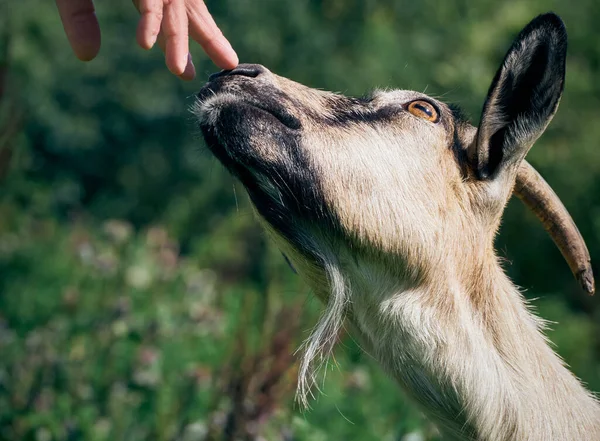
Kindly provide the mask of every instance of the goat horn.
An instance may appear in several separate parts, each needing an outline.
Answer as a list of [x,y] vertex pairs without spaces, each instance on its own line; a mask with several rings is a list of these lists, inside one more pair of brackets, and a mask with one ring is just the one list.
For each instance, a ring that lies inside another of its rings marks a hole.
[[519,168],[514,189],[514,193],[527,207],[533,211],[560,250],[577,280],[584,291],[591,295],[595,293],[595,285],[590,256],[583,238],[569,213],[556,194],[538,172],[527,162],[523,161]]

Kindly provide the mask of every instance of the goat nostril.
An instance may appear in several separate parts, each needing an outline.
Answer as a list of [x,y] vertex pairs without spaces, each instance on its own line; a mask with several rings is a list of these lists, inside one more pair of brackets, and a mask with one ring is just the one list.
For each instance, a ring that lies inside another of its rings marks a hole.
[[219,72],[211,74],[209,77],[209,81],[213,81],[219,77],[228,75],[231,71],[229,70],[224,70]]
[[256,64],[240,64],[230,72],[230,75],[238,75],[250,77],[254,78],[267,71],[262,65]]
[[223,76],[238,75],[245,76],[253,78],[257,77],[263,73],[267,72],[267,69],[260,65],[256,64],[240,64],[235,68],[231,70],[226,70],[210,75],[209,81],[212,81],[218,78]]

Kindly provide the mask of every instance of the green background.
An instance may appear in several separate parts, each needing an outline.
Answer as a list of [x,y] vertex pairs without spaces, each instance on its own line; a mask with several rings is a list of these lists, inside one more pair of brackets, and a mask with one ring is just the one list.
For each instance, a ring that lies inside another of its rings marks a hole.
[[[159,50],[145,52],[135,45],[136,12],[129,1],[106,0],[96,2],[104,39],[99,57],[88,64],[77,61],[69,49],[53,1],[24,0],[0,3],[0,440],[374,440],[438,440],[433,428],[347,335],[343,338],[310,411],[302,412],[293,401],[297,366],[294,352],[316,321],[320,306],[255,223],[245,192],[207,152],[187,107],[209,74],[217,70],[195,44],[192,49],[199,77],[187,84],[169,74]],[[600,8],[596,0],[528,1],[294,0],[210,0],[206,4],[244,62],[262,63],[277,73],[314,87],[360,96],[375,87],[415,89],[461,106],[476,124],[489,83],[514,36],[533,16],[552,9],[565,19],[569,35],[566,88],[557,116],[527,157],[555,189],[575,219],[589,247],[594,263],[600,262]],[[541,316],[553,322],[549,336],[574,372],[593,390],[600,391],[600,303],[581,293],[562,257],[533,215],[515,200],[509,204],[496,246],[507,270]]]

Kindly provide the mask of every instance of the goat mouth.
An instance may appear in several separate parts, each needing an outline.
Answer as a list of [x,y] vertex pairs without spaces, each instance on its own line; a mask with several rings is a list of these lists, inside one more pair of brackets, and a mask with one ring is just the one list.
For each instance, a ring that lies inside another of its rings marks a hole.
[[195,114],[200,128],[209,150],[230,172],[247,184],[251,175],[257,175],[284,160],[289,150],[291,141],[295,146],[299,134],[300,122],[288,113],[282,105],[274,105],[268,100],[259,100],[245,92],[215,89],[210,82],[200,92],[192,110]]
[[[209,150],[231,173],[239,178],[247,187],[257,180],[258,175],[266,175],[273,167],[289,165],[291,152],[296,149],[299,142],[301,125],[300,120],[288,111],[285,104],[289,102],[284,95],[274,87],[253,83],[245,78],[225,77],[208,82],[200,91],[192,110],[195,115]],[[262,178],[262,182],[269,181]]]
[[301,124],[299,120],[288,112],[285,108],[281,107],[270,107],[259,102],[247,101],[246,104],[254,107],[260,111],[264,112],[271,115],[276,119],[283,125],[291,130],[298,130],[301,128]]
[[245,82],[236,82],[217,79],[206,84],[197,95],[197,100],[193,107],[193,111],[198,117],[201,126],[206,125],[214,125],[219,117],[219,112],[225,106],[249,106],[270,115],[288,129],[295,131],[301,129],[301,123],[283,104],[286,100],[284,96],[276,90],[266,87],[257,88],[256,85],[250,85]]

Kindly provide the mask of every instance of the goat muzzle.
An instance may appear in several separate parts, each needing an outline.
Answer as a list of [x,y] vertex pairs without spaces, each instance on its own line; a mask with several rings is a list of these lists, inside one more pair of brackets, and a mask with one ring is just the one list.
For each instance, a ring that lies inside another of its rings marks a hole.
[[518,170],[515,186],[513,192],[527,207],[533,211],[560,250],[577,280],[584,291],[591,295],[595,293],[595,284],[589,252],[582,236],[566,208],[553,190],[537,171],[524,160]]

